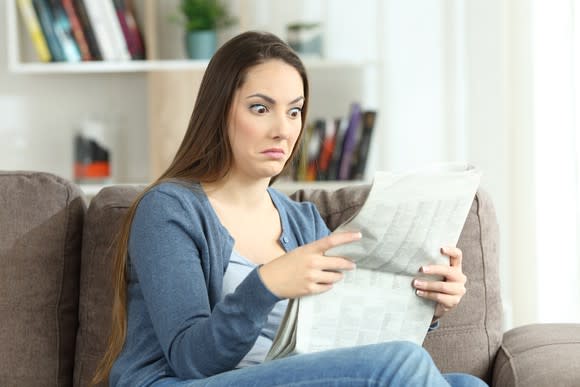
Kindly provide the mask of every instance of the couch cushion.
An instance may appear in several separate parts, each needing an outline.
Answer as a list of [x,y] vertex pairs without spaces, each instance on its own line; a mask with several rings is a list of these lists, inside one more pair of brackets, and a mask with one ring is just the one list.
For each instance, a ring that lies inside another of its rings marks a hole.
[[[492,362],[501,342],[502,332],[502,321],[499,279],[498,246],[498,227],[494,209],[488,194],[480,190],[476,195],[457,245],[463,252],[463,270],[468,278],[466,294],[457,308],[441,319],[440,328],[428,334],[423,346],[431,353],[435,362],[443,372],[466,372],[480,377],[489,382]],[[294,197],[299,200],[309,200],[315,203],[329,227],[333,229],[356,213],[368,196],[369,186],[359,186],[330,192],[317,190],[298,192]]]
[[533,324],[515,328],[505,333],[503,340],[494,365],[493,385],[500,387],[523,387],[527,386],[542,387],[577,387],[580,383],[580,324],[561,324]]
[[82,194],[77,187],[61,178],[45,173],[21,172],[0,172],[0,264],[0,313],[2,320],[0,327],[0,386],[72,386],[72,380],[78,309],[78,283],[82,228],[85,206]]
[[79,387],[89,386],[98,364],[105,351],[111,323],[112,293],[112,278],[113,268],[112,261],[117,233],[121,226],[124,215],[134,200],[144,187],[126,186],[116,186],[103,189],[92,199],[85,220],[82,253],[82,261],[80,279],[80,291],[79,324],[77,339],[74,378],[74,385]]

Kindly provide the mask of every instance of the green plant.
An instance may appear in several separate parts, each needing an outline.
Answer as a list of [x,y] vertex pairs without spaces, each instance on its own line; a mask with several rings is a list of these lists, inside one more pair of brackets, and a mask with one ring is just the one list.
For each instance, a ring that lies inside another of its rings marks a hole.
[[319,27],[321,23],[313,22],[295,22],[287,25],[287,30],[290,31],[295,31],[308,30]]
[[184,26],[186,31],[207,30],[212,30],[232,24],[234,20],[228,13],[227,9],[220,0],[181,0],[178,9],[181,16],[173,19],[181,22]]

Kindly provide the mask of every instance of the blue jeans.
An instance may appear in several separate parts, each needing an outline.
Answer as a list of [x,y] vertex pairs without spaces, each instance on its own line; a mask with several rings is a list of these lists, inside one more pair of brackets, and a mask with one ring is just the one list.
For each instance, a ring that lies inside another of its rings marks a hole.
[[334,350],[293,356],[249,367],[222,373],[202,380],[181,381],[165,379],[154,386],[211,387],[287,386],[318,387],[341,386],[349,387],[364,386],[441,386],[482,387],[487,385],[479,379],[468,374],[441,374],[426,351],[421,347],[409,342],[401,341]]

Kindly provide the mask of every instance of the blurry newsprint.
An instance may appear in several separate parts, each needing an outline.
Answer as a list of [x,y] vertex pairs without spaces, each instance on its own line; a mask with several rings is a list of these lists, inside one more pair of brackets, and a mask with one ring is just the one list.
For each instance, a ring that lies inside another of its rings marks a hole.
[[449,258],[440,253],[441,246],[456,245],[480,181],[480,172],[474,167],[464,164],[439,164],[426,168],[403,173],[377,172],[370,192],[359,213],[333,231],[361,231],[362,240],[328,250],[325,254],[348,257],[357,264],[356,270],[345,273],[345,277],[327,292],[290,301],[286,312],[266,360],[283,357],[289,354],[316,352],[336,348],[356,346],[395,340],[405,340],[422,344],[433,316],[435,303],[416,296],[412,283],[413,278],[429,276],[419,273],[420,266],[434,264],[448,264]]

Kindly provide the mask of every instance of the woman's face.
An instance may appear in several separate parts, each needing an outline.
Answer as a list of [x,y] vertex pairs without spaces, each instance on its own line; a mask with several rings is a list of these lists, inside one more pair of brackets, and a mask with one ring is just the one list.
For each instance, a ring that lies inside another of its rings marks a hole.
[[280,173],[291,154],[301,130],[301,110],[304,103],[302,78],[295,68],[280,60],[269,60],[261,64],[249,68],[246,73],[244,83],[235,93],[229,119],[228,135],[233,153],[233,163],[230,174],[235,174],[243,178],[255,179],[270,178]]

